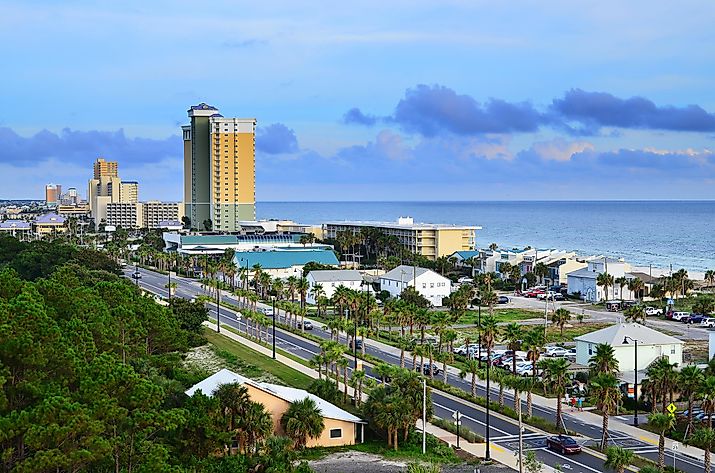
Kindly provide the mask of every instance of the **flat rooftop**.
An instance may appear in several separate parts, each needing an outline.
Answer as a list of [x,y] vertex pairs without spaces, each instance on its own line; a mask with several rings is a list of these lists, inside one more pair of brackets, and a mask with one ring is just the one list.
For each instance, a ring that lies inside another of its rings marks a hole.
[[324,225],[331,225],[338,226],[340,225],[384,228],[399,229],[424,230],[437,230],[441,229],[466,230],[482,230],[481,226],[460,225],[446,224],[424,223],[410,221],[404,221],[400,220],[391,222],[369,221],[329,221],[324,223]]

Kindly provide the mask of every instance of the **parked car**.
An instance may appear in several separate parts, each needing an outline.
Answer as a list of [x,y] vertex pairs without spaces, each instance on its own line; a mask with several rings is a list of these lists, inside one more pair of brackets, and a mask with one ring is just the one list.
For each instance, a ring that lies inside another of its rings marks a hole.
[[682,320],[690,317],[690,313],[686,312],[673,312],[671,318],[672,320],[677,321],[684,321]]
[[582,451],[580,446],[572,437],[564,435],[556,435],[547,438],[547,448],[560,452],[562,454],[575,453],[579,453]]
[[708,316],[706,316],[702,314],[693,314],[687,319],[687,323],[692,324],[699,324]]
[[709,328],[715,327],[715,318],[711,317],[704,317],[700,323],[701,327],[711,327]]
[[460,345],[462,346],[457,347],[453,350],[454,354],[465,356],[469,353],[468,352],[469,347],[465,345]]
[[533,363],[529,362],[525,362],[527,363],[518,364],[516,370],[516,374],[520,376],[533,376],[534,373],[533,368]]
[[564,296],[560,292],[548,291],[549,292],[545,292],[537,294],[537,299],[544,300],[546,299],[551,300],[563,300]]
[[647,316],[652,316],[661,315],[663,312],[662,308],[657,308],[650,306],[649,306],[645,308],[646,317]]
[[[304,329],[307,330],[311,330],[313,329],[313,325],[311,321],[306,320],[304,324]],[[302,329],[303,328],[301,323],[299,320],[297,323],[297,327],[298,329]]]
[[528,298],[532,298],[536,297],[540,294],[544,294],[546,292],[542,289],[536,289],[534,288],[524,293],[524,296]]
[[261,309],[261,312],[265,315],[271,317],[274,315],[273,309],[269,307],[270,308],[265,308]]
[[[423,364],[423,374],[428,375],[430,375],[430,364],[427,362]],[[440,374],[441,371],[437,365],[433,363],[431,366],[432,366],[432,374],[436,376],[436,375]]]
[[621,302],[621,307],[622,309],[626,309],[634,306],[637,305],[637,301],[631,300],[625,300]]
[[557,346],[547,346],[544,355],[547,357],[565,357],[569,354],[569,350],[565,348]]
[[605,306],[608,311],[619,311],[621,308],[621,301],[606,301]]
[[506,296],[499,296],[498,299],[498,304],[506,304],[510,302],[509,298]]
[[[362,339],[358,338],[359,339],[355,339],[355,342],[356,350],[361,350],[363,345],[363,343]],[[350,350],[353,350],[353,340],[351,339],[348,345]]]
[[474,281],[472,278],[466,277],[460,277],[457,281],[457,282],[462,284],[475,282]]

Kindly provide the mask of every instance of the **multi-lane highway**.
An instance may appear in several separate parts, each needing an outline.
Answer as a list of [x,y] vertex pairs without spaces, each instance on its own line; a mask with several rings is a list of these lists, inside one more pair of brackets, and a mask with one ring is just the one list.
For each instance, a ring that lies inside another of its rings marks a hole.
[[[586,449],[583,453],[566,457],[545,448],[546,434],[526,426],[524,432],[524,448],[534,450],[536,454],[545,464],[580,473],[600,472],[604,470],[602,455]],[[432,390],[432,399],[435,415],[449,420],[456,409],[463,414],[462,425],[486,437],[486,414],[483,408],[453,396]],[[494,448],[518,449],[518,427],[515,420],[492,413],[490,424],[490,437]],[[318,344],[292,332],[276,329],[276,347],[307,360],[319,352]],[[584,446],[597,444],[601,436],[601,425],[593,425],[573,416],[565,408],[564,419],[567,430],[578,435],[577,440]],[[615,430],[609,430],[611,444],[627,448],[646,458],[657,461],[658,457],[656,445]],[[167,297],[167,276],[139,268],[142,278],[135,282],[148,291]],[[192,298],[205,292],[198,281],[178,277],[171,280],[177,284],[173,297]],[[366,340],[366,352],[376,358],[399,366],[399,354],[371,341]],[[675,452],[676,467],[688,473],[702,473],[703,461]],[[219,312],[221,323],[245,332],[244,321],[238,320],[236,312],[221,306]],[[469,379],[462,379],[451,370],[447,379],[449,384],[469,392],[470,388]],[[552,420],[555,416],[555,406],[542,406],[534,404],[534,414]],[[322,338],[330,338],[329,332],[323,329],[316,323],[312,333]],[[239,302],[234,296],[223,296],[222,301],[239,306]],[[492,386],[489,397],[495,402],[498,397],[498,390]],[[215,304],[209,304],[211,318],[217,317]],[[486,396],[486,388],[480,384],[477,391],[480,396]],[[511,394],[506,393],[507,405],[513,405]],[[368,375],[372,375],[371,367],[366,363],[365,368]],[[670,465],[673,460],[673,452],[668,452]],[[127,275],[133,272],[135,268],[126,268]],[[284,318],[282,313],[277,320]]]

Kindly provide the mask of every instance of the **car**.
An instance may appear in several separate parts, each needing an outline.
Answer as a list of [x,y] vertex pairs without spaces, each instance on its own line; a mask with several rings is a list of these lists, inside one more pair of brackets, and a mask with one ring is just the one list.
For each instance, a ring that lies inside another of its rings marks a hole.
[[626,309],[634,306],[638,304],[637,301],[631,300],[623,300],[621,304],[622,309]]
[[[426,363],[424,363],[422,368],[423,374],[428,375],[430,375],[430,365],[427,361]],[[436,376],[437,375],[441,372],[441,371],[437,365],[433,363],[431,366],[432,366],[432,374]]]
[[516,370],[516,374],[520,376],[525,376],[525,377],[534,375],[533,366],[532,364],[525,364],[521,365],[518,365]]
[[706,316],[702,314],[692,314],[688,319],[687,323],[692,324],[699,324],[708,316]]
[[704,317],[700,323],[701,327],[711,327],[709,328],[715,327],[715,318],[713,317]]
[[271,317],[274,315],[273,309],[269,307],[270,308],[265,308],[261,309],[261,312],[265,315]]
[[562,454],[576,453],[580,453],[582,451],[581,447],[572,437],[565,435],[555,435],[547,438],[546,444],[549,449],[559,452]]
[[613,312],[621,310],[621,301],[606,301],[605,306],[608,311],[612,311]]
[[528,298],[533,298],[545,293],[545,290],[541,289],[537,289],[533,288],[533,289],[527,291],[524,295]]
[[548,299],[549,300],[563,300],[565,296],[559,292],[550,291],[546,292],[543,292],[536,295],[537,299],[542,300]]
[[302,329],[304,324],[304,330],[311,330],[313,329],[313,325],[312,322],[306,320],[303,325],[299,320],[297,323],[297,327],[298,329]]
[[506,304],[510,302],[509,298],[506,296],[499,296],[497,301],[499,305],[500,304]]
[[568,356],[569,352],[570,351],[562,347],[556,346],[547,346],[544,355],[548,357],[564,357]]
[[467,277],[461,277],[456,281],[461,284],[470,283],[474,282],[475,281],[471,278]]
[[132,273],[131,277],[134,279],[141,279],[142,276],[140,272],[137,271],[137,272]]
[[684,321],[682,320],[690,317],[690,313],[686,312],[673,312],[671,317],[670,318],[675,321]]
[[466,345],[462,345],[458,347],[457,347],[453,350],[454,354],[465,356],[468,354],[468,349],[469,349]]
[[[355,350],[361,350],[363,345],[363,341],[362,340],[358,338],[359,339],[355,339]],[[353,348],[353,340],[351,339],[349,343],[349,349],[352,350]]]
[[655,316],[663,314],[663,310],[661,308],[657,308],[650,306],[649,306],[645,308],[646,317],[647,316]]

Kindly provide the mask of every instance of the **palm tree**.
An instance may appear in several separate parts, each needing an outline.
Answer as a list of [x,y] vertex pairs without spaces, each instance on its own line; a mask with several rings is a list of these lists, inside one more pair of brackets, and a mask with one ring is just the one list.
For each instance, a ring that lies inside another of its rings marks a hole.
[[348,395],[348,368],[350,363],[347,358],[340,356],[337,361],[338,370],[342,369],[343,375],[344,392],[343,397],[343,403],[347,403]]
[[533,407],[532,394],[536,384],[535,378],[524,377],[520,386],[522,390],[527,393],[526,403],[527,413],[526,412],[527,417],[531,417],[533,414]]
[[[310,293],[317,305],[320,298],[325,297],[325,291],[323,285],[319,283],[315,283],[310,290]],[[320,306],[318,306],[317,316],[321,316]]]
[[295,303],[295,300],[296,288],[298,284],[298,279],[297,277],[292,275],[287,278],[286,279],[286,288],[289,296],[292,303]]
[[614,284],[614,280],[613,276],[605,272],[597,274],[597,286],[604,288],[604,300],[608,300],[608,288]]
[[715,285],[715,270],[706,270],[704,278],[706,282],[707,282],[709,287],[711,287]]
[[351,385],[355,392],[355,403],[358,408],[362,399],[363,387],[365,383],[366,378],[366,374],[364,370],[360,369],[361,370],[354,370],[351,375]]
[[565,393],[566,386],[566,382],[568,378],[568,363],[566,359],[560,358],[555,359],[547,359],[542,361],[544,383],[546,384],[557,397],[556,422],[556,426],[557,430],[564,430],[562,414],[562,399]]
[[249,456],[257,452],[260,444],[268,438],[273,432],[274,427],[271,415],[261,403],[257,402],[250,402],[247,408],[240,418],[241,429],[245,432],[246,444],[244,451]]
[[322,433],[324,429],[324,420],[321,411],[313,399],[306,398],[302,400],[293,402],[281,418],[281,424],[287,436],[293,440],[295,448],[300,449],[305,447],[309,438],[313,438],[317,439]]
[[476,382],[477,376],[480,371],[480,367],[477,361],[478,360],[468,359],[464,364],[465,369],[460,372],[460,377],[465,379],[467,372],[471,375],[471,395],[476,398]]
[[589,368],[592,375],[604,373],[607,374],[617,374],[619,371],[618,361],[615,355],[614,348],[608,344],[597,344],[595,351],[589,362]]
[[653,413],[648,416],[648,425],[659,433],[659,443],[658,450],[659,456],[658,465],[661,472],[664,471],[665,465],[665,432],[671,429],[675,426],[675,419],[672,415],[661,413]]
[[681,395],[686,397],[688,401],[688,422],[686,432],[691,435],[693,431],[693,407],[694,399],[704,381],[705,377],[701,369],[694,365],[690,365],[685,367],[680,371],[678,384]]
[[565,325],[571,319],[571,315],[570,311],[564,308],[560,308],[552,313],[551,321],[560,328],[560,335],[563,339],[563,330]]
[[409,349],[412,345],[410,339],[406,337],[399,337],[397,340],[398,347],[400,348],[400,367],[405,369],[405,351]]
[[487,349],[488,361],[486,362],[491,362],[491,353],[497,340],[499,339],[499,335],[500,329],[495,318],[492,314],[483,317],[481,321],[481,334],[482,340],[479,342]]
[[305,277],[302,277],[297,280],[296,289],[300,295],[300,299],[301,309],[305,308],[305,301],[307,293],[310,288],[308,281]]
[[219,385],[214,394],[218,401],[221,412],[228,429],[236,439],[239,449],[242,447],[242,440],[239,427],[240,420],[251,402],[248,392],[246,387],[237,383],[224,384]]
[[701,407],[708,417],[708,428],[712,428],[712,417],[715,412],[715,376],[708,376],[702,383],[699,390],[699,394],[702,399],[701,403]]
[[607,446],[608,434],[608,426],[609,416],[614,414],[621,402],[620,382],[612,373],[600,373],[592,378],[589,384],[591,400],[602,413],[602,431],[601,450],[605,450]]
[[670,401],[673,402],[673,396],[677,381],[677,373],[675,370],[675,364],[671,364],[667,356],[662,356],[651,363],[647,370],[648,379],[655,389],[657,394],[661,395],[662,407],[662,412],[666,412],[666,406],[668,399],[668,394],[670,394]]
[[514,322],[512,322],[504,327],[503,339],[506,343],[507,349],[514,351],[514,356],[512,356],[512,374],[516,374],[516,354],[515,352],[521,348],[522,329],[520,325]]
[[624,312],[624,315],[627,320],[636,323],[640,323],[645,324],[646,318],[645,308],[639,304],[627,308]]
[[[534,328],[527,332],[524,338],[524,343],[527,349],[527,360],[531,361],[533,366],[532,375],[532,390],[536,385],[536,381],[538,362],[541,356],[541,350],[545,343],[544,331],[539,328]],[[530,418],[532,414],[532,391],[527,391],[527,414]]]
[[634,295],[637,299],[642,300],[645,287],[644,281],[636,277],[628,280],[628,288]]
[[706,428],[697,429],[688,442],[689,444],[693,444],[698,446],[704,450],[704,473],[710,473],[711,469],[711,453],[715,439],[715,431],[710,427]]
[[614,283],[619,286],[619,290],[620,300],[624,300],[623,293],[623,287],[624,287],[628,285],[628,279],[624,276],[620,276],[622,277],[615,278]]
[[603,466],[613,469],[617,473],[624,473],[626,467],[629,466],[634,457],[633,451],[620,447],[614,446],[608,448],[606,451],[606,455],[607,459]]

